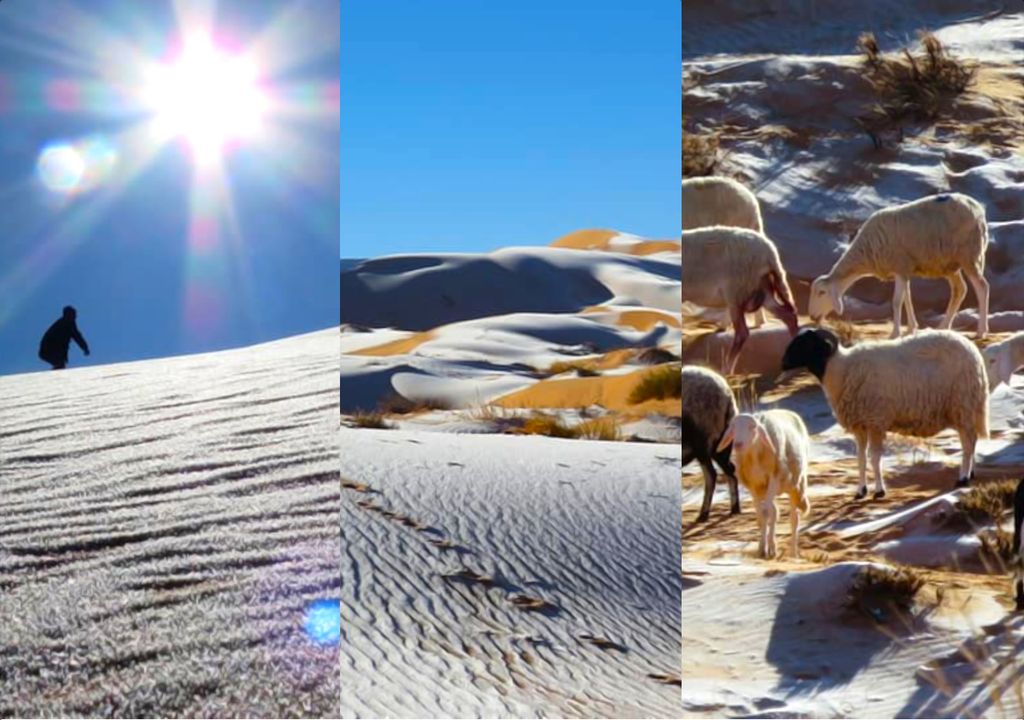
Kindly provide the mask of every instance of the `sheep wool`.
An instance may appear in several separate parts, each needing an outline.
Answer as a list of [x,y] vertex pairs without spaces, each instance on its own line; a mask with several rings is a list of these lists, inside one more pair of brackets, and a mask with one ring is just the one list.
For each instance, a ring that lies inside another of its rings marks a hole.
[[712,176],[682,180],[682,230],[718,225],[740,227],[746,228],[763,233],[763,224],[759,204],[753,193],[743,185],[730,178]]

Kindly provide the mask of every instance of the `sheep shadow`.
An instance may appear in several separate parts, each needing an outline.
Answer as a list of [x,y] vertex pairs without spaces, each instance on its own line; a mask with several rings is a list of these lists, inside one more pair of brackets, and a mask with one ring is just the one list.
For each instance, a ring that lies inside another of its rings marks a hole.
[[775,690],[790,696],[808,696],[848,684],[879,655],[893,644],[895,628],[876,627],[867,621],[845,617],[844,597],[837,593],[825,598],[831,587],[846,587],[852,575],[850,567],[834,566],[823,571],[794,574],[788,579],[772,625],[764,661],[776,668],[781,678]]

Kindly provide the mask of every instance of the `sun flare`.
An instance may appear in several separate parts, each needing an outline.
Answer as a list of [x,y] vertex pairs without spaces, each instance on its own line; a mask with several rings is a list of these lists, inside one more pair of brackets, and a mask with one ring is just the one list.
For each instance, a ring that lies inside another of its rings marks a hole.
[[260,80],[259,69],[252,59],[243,55],[233,55],[216,46],[208,36],[200,35],[188,38],[179,56],[169,63],[156,66],[149,77],[145,92],[147,102],[154,113],[158,132],[167,137],[182,137],[191,145],[196,160],[211,160],[220,156],[228,144],[253,137],[260,131],[268,102]]

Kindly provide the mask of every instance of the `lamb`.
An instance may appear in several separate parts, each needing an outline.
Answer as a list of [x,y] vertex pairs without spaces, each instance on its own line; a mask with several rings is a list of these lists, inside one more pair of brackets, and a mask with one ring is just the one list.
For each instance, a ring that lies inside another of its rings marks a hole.
[[948,329],[966,294],[965,274],[975,290],[979,303],[978,338],[984,338],[988,332],[989,285],[984,276],[985,254],[988,243],[988,229],[983,206],[969,196],[955,193],[934,196],[880,210],[871,215],[858,232],[852,242],[829,272],[812,281],[809,303],[809,314],[816,322],[833,311],[840,316],[843,312],[843,295],[858,279],[869,276],[885,280],[894,279],[892,338],[900,337],[902,327],[901,310],[905,309],[911,334],[919,329],[911,300],[910,277],[945,278],[950,285],[951,295],[940,329]]
[[798,544],[801,513],[805,515],[811,510],[807,492],[807,475],[809,448],[809,435],[803,422],[797,414],[787,410],[774,409],[755,414],[738,414],[731,422],[719,445],[719,450],[731,443],[739,479],[752,495],[757,513],[759,533],[759,555],[763,558],[773,558],[776,554],[775,531],[778,515],[775,498],[782,493],[789,494],[791,531],[790,552],[792,558],[799,559]]
[[708,369],[696,366],[683,366],[681,384],[682,466],[694,459],[698,460],[704,475],[704,496],[697,522],[707,521],[718,476],[711,461],[718,464],[728,479],[731,506],[730,513],[735,514],[740,512],[737,481],[727,448],[720,450],[716,448],[730,421],[737,414],[736,406],[732,390],[720,375]]
[[990,389],[994,391],[1001,382],[1009,385],[1013,373],[1024,364],[1024,332],[1019,332],[1000,342],[990,345],[982,351],[987,364]]
[[1024,611],[1024,548],[1022,548],[1022,523],[1024,523],[1024,478],[1018,484],[1014,497],[1014,522],[1013,549],[1014,559],[1012,563],[1013,579],[1015,590],[1015,606],[1017,612]]
[[682,302],[690,301],[708,308],[728,308],[735,335],[727,359],[727,372],[734,372],[740,351],[749,334],[745,321],[745,312],[753,312],[764,306],[786,324],[792,336],[798,329],[796,309],[776,247],[765,235],[754,230],[721,226],[682,231],[681,240],[682,268]]
[[782,360],[783,374],[806,368],[818,379],[839,424],[854,435],[857,446],[860,485],[856,497],[861,499],[867,494],[865,451],[870,446],[875,483],[875,498],[883,498],[886,492],[880,465],[885,435],[890,431],[918,437],[929,437],[947,428],[955,428],[959,434],[962,452],[961,471],[956,487],[965,487],[974,476],[974,455],[977,438],[989,436],[988,381],[983,358],[976,347],[957,333],[945,330],[930,330],[900,339],[864,342],[849,348],[841,347],[835,334],[821,328],[805,328],[789,343]]
[[[684,179],[682,183],[682,229],[687,230],[718,225],[746,228],[764,233],[763,223],[758,200],[752,192],[737,181],[724,177],[711,176],[707,177]],[[764,308],[756,310],[754,326],[761,327],[766,321]]]

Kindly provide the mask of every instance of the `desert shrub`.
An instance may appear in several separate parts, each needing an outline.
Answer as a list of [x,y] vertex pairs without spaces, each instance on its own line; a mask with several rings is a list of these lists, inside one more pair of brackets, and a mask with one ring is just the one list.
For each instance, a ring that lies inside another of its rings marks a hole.
[[1005,568],[1015,561],[1015,549],[1013,545],[1013,534],[1001,528],[996,528],[978,534],[981,545],[981,552],[987,558],[993,560],[1000,572],[1005,572]]
[[673,363],[657,367],[646,373],[636,386],[632,390],[628,398],[629,404],[638,404],[650,399],[681,398],[681,365]]
[[413,401],[397,393],[392,393],[379,402],[378,409],[383,414],[406,414],[434,410],[449,410],[453,408],[450,403],[440,398],[429,398]]
[[541,413],[536,413],[526,419],[518,430],[520,434],[541,435],[559,438],[579,438],[579,430],[575,427],[566,424],[558,416]]
[[547,368],[546,374],[551,375],[556,375],[570,371],[575,371],[579,377],[589,377],[596,376],[600,374],[593,366],[593,361],[579,360],[574,361],[557,361]]
[[1017,483],[1013,478],[976,485],[960,496],[954,509],[947,521],[951,525],[970,526],[999,520],[1012,506]]
[[655,347],[650,347],[644,349],[637,354],[636,358],[637,362],[647,365],[658,365],[671,362],[678,362],[679,358],[670,351]]
[[708,176],[714,174],[719,158],[719,138],[717,133],[703,133],[687,131],[686,126],[686,120],[684,115],[682,130],[682,177],[695,177]]
[[360,410],[351,415],[351,421],[355,427],[374,429],[391,429],[392,427],[385,419],[384,414],[378,411],[364,411]]
[[584,439],[606,441],[621,441],[623,438],[622,432],[618,422],[612,417],[602,417],[584,421],[574,428],[578,437]]
[[913,567],[867,565],[860,569],[852,582],[848,592],[848,607],[857,611],[879,622],[883,622],[889,613],[901,614],[909,612],[917,594],[924,584],[924,579]]
[[858,40],[858,50],[863,54],[862,65],[878,100],[857,120],[871,137],[876,147],[880,147],[879,133],[887,128],[898,126],[904,121],[932,121],[939,117],[952,99],[962,93],[975,81],[978,66],[950,55],[935,36],[928,32],[920,32],[919,37],[923,53],[915,55],[905,48],[902,53],[882,54],[873,33],[863,33]]

